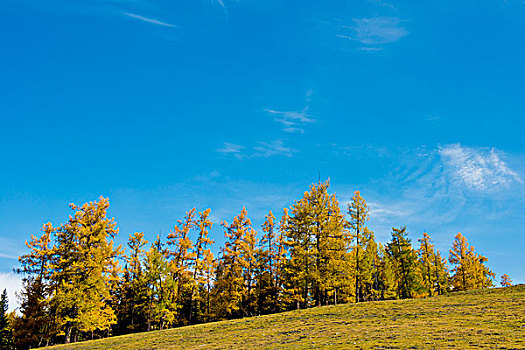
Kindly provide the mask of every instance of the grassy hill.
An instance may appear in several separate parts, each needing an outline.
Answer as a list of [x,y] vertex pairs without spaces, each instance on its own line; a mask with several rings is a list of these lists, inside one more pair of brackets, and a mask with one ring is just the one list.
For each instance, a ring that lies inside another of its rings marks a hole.
[[124,350],[151,349],[362,349],[525,349],[525,284],[515,287],[472,291],[425,299],[373,302],[322,307],[288,312],[272,315],[191,326],[174,329],[129,335],[62,346],[56,346],[51,349],[120,349]]

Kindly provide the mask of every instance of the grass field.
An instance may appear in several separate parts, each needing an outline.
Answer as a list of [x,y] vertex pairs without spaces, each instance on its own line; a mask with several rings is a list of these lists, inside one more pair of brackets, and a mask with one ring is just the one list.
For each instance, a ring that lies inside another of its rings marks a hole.
[[425,299],[373,302],[322,307],[230,321],[225,321],[146,333],[142,333],[55,347],[50,349],[120,349],[124,350],[149,349],[525,349],[525,285],[511,287],[465,292]]

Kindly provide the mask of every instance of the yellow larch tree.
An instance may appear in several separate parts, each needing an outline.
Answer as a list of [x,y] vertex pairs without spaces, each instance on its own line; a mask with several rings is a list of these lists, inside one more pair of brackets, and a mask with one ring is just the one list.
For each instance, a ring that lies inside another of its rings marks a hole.
[[73,334],[75,340],[81,332],[91,333],[108,330],[112,324],[116,323],[116,317],[114,311],[111,307],[111,288],[115,280],[118,266],[117,257],[123,253],[121,247],[114,247],[113,239],[119,231],[114,220],[107,217],[109,202],[108,198],[100,197],[98,201],[86,203],[81,206],[70,204],[71,209],[75,211],[74,215],[69,217],[69,221],[57,229],[56,238],[57,245],[53,248],[52,275],[54,293],[51,303],[59,329],[64,336],[64,343],[70,343]]
[[451,279],[452,286],[456,290],[468,290],[489,287],[493,285],[492,281],[496,275],[485,266],[485,262],[487,262],[487,258],[481,255],[476,254],[473,246],[469,245],[466,238],[459,232],[455,237],[452,248],[450,249],[449,262],[454,266],[452,270],[453,275]]
[[225,234],[226,241],[221,251],[221,257],[218,265],[215,289],[216,311],[219,318],[227,318],[242,317],[252,315],[253,311],[251,303],[252,302],[253,272],[256,263],[255,259],[256,237],[256,233],[252,226],[251,221],[248,217],[246,208],[244,206],[241,211],[233,220],[231,224],[225,221],[221,223],[225,230]]
[[202,212],[199,212],[198,217],[195,221],[195,227],[198,229],[197,236],[190,259],[190,270],[192,270],[192,274],[191,287],[189,297],[188,323],[191,324],[199,315],[199,311],[195,317],[195,303],[197,302],[199,307],[197,311],[201,310],[200,314],[204,314],[209,318],[209,306],[203,307],[205,305],[209,305],[210,294],[210,285],[209,274],[213,269],[214,256],[209,247],[215,242],[207,236],[213,224],[209,217],[212,209],[207,209]]
[[500,283],[502,287],[508,287],[512,286],[512,282],[513,282],[507,274],[505,274],[501,276],[501,281]]
[[361,196],[359,191],[355,191],[351,201],[348,205],[348,213],[350,217],[349,224],[355,243],[354,247],[355,261],[355,302],[363,301],[362,300],[360,284],[362,278],[361,273],[360,265],[362,258],[359,253],[364,250],[363,237],[362,237],[365,228],[365,224],[368,219],[369,208],[363,197]]

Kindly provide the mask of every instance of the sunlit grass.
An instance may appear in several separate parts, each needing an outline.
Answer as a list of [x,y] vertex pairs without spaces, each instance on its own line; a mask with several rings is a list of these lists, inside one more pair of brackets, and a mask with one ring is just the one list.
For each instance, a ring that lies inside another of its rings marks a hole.
[[424,299],[374,302],[322,307],[257,317],[198,325],[174,329],[129,335],[55,347],[51,349],[130,349],[338,349],[525,349],[525,285],[506,288],[480,290]]

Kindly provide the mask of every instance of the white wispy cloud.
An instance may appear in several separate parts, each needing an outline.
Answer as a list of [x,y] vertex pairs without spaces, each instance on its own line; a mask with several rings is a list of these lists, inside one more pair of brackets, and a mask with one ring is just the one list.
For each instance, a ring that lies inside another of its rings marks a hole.
[[128,12],[123,12],[123,14],[129,17],[146,22],[162,26],[167,27],[174,28],[177,26],[169,23],[165,22],[164,22],[151,18],[146,17],[132,13]]
[[[388,219],[395,217],[406,217],[413,214],[413,210],[402,207],[398,205],[390,206],[386,207],[384,203],[377,202],[372,200],[367,202],[367,204],[369,207],[369,216],[380,222],[384,222]],[[343,203],[346,209],[351,202],[350,199]]]
[[291,157],[295,153],[299,151],[297,150],[286,146],[283,140],[279,139],[278,140],[264,141],[256,142],[257,145],[249,149],[242,145],[226,142],[224,143],[222,147],[216,150],[218,152],[227,155],[231,155],[240,160],[258,158],[268,158],[274,156],[282,156]]
[[274,120],[279,123],[283,124],[284,128],[282,129],[286,132],[292,132],[304,133],[304,124],[310,123],[314,123],[316,120],[312,116],[307,113],[307,107],[301,111],[281,111],[266,109],[266,113],[267,112],[272,115]]
[[11,259],[16,259],[19,257],[15,256],[17,255],[7,254],[0,252],[0,258]]
[[341,26],[345,30],[350,32],[348,33],[338,34],[337,37],[357,41],[366,47],[359,48],[362,50],[371,51],[380,50],[382,49],[382,45],[398,41],[409,33],[402,25],[403,21],[396,17],[372,17],[368,18],[354,18],[352,25]]
[[233,143],[228,142],[224,142],[222,147],[218,149],[215,151],[226,155],[232,155],[240,159],[244,158],[245,156],[244,152],[245,146]]
[[449,144],[430,148],[420,147],[413,149],[394,149],[379,153],[372,152],[368,153],[356,147],[352,148],[348,155],[345,151],[339,155],[352,157],[354,162],[359,160],[356,153],[368,158],[376,159],[391,169],[388,173],[379,173],[377,178],[368,180],[371,185],[362,188],[363,192],[370,204],[371,227],[386,238],[391,226],[406,225],[420,229],[439,230],[442,234],[457,229],[457,224],[464,218],[481,217],[485,220],[501,220],[505,217],[514,218],[521,215],[524,202],[525,189],[521,175],[509,164],[514,164],[509,156],[502,151],[494,148],[466,147],[460,144]]
[[283,131],[291,133],[304,133],[304,128],[306,124],[316,123],[316,120],[309,112],[311,101],[314,94],[314,89],[308,89],[305,94],[305,104],[302,110],[288,111],[279,110],[271,109],[265,109],[266,112],[272,116],[275,121],[283,125]]
[[280,155],[290,157],[298,151],[289,147],[285,146],[283,140],[275,140],[268,142],[258,142],[258,146],[254,147],[255,151],[252,156],[255,157],[259,157],[268,158],[273,156]]
[[482,191],[496,189],[502,186],[507,186],[513,182],[517,182],[522,183],[523,181],[519,175],[508,167],[506,163],[501,157],[504,154],[494,148],[488,149],[478,149],[461,146],[460,144],[453,144],[451,145],[441,146],[438,151],[444,165],[448,169],[455,180],[460,182],[472,190]]

